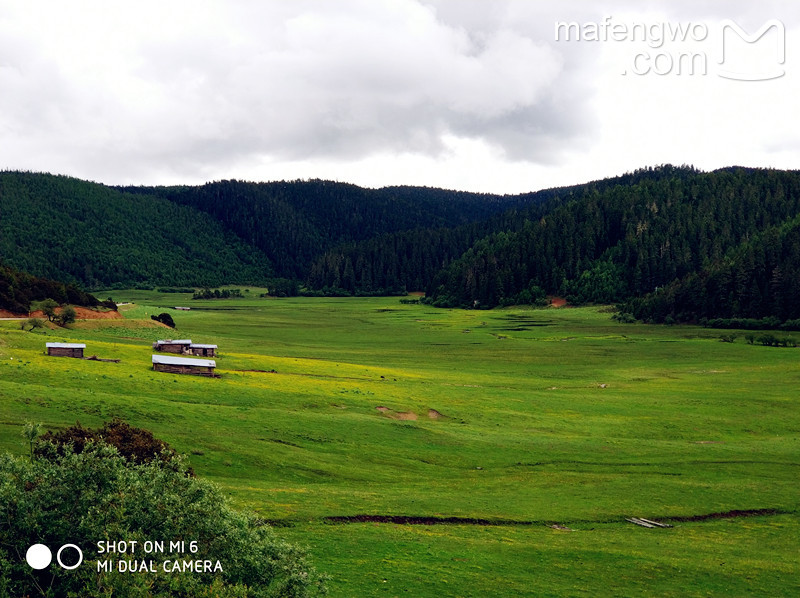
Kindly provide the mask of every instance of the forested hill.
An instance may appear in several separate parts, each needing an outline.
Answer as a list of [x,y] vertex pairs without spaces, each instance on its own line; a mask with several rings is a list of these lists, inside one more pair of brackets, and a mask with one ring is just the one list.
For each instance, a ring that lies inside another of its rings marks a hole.
[[460,192],[418,187],[392,187],[380,189],[368,189],[349,184],[321,180],[257,183],[230,180],[210,183],[196,187],[126,187],[127,192],[162,197],[174,203],[204,212],[269,257],[278,276],[304,280],[308,275],[312,261],[325,251],[342,244],[361,241],[396,232],[427,228],[452,227],[486,219],[490,215],[537,200],[529,196],[504,196]]
[[646,296],[632,298],[623,305],[622,309],[638,318],[658,322],[727,319],[774,320],[774,324],[781,322],[794,321],[794,328],[800,324],[800,216],[779,226],[770,227],[735,249],[730,255],[669,284]]
[[[785,272],[794,272],[792,227],[781,242],[789,260],[784,267],[776,252],[762,254],[767,239],[774,244],[775,231],[800,214],[800,174],[794,172],[729,168],[709,173],[669,168],[669,176],[639,178],[635,183],[609,186],[569,200],[537,218],[522,217],[513,229],[498,230],[476,241],[463,255],[439,272],[429,288],[429,299],[436,305],[490,307],[542,292],[565,295],[574,302],[614,302],[649,294],[677,280],[693,281],[695,293],[710,292],[698,279],[688,279],[693,274],[707,273],[701,280],[710,281],[715,273],[725,264],[744,262],[747,266],[737,270],[735,287],[726,289],[739,297],[736,302],[728,301],[726,314],[768,313],[780,303],[774,293],[786,293],[785,288],[769,281],[782,274],[764,270],[781,266]],[[699,311],[655,301],[636,304],[640,317],[652,319],[656,307],[662,311],[659,317],[690,318]],[[741,299],[757,289],[762,299],[759,303]],[[754,258],[737,258],[737,251]]]
[[690,167],[664,166],[644,169],[596,182],[514,196],[476,194],[415,187],[371,189],[321,180],[263,183],[220,181],[200,186],[112,188],[63,176],[13,172],[0,173],[0,259],[21,270],[94,288],[122,285],[164,285],[277,284],[276,277],[295,281],[285,287],[329,294],[376,294],[424,290],[432,305],[489,308],[500,305],[532,302],[546,294],[566,296],[571,302],[621,303],[640,318],[654,321],[726,317],[797,317],[789,306],[798,292],[797,219],[800,214],[800,172],[733,167],[705,173]]
[[0,258],[9,265],[32,274],[92,288],[120,285],[131,286],[145,283],[172,285],[217,285],[225,283],[258,283],[272,273],[268,258],[261,252],[245,243],[211,216],[155,196],[126,194],[102,185],[64,176],[18,172],[0,172]]

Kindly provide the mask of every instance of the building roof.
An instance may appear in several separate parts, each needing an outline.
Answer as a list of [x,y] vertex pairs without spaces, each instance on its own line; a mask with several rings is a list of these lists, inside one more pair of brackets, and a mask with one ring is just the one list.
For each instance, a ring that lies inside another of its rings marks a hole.
[[201,367],[209,367],[216,368],[216,363],[214,360],[200,359],[181,357],[160,355],[152,355],[152,364],[175,365]]
[[49,342],[47,342],[46,345],[47,348],[54,348],[83,349],[87,348],[85,344],[73,343]]
[[193,342],[189,339],[181,339],[177,340],[167,339],[165,340],[158,340],[155,342],[159,345],[166,344],[174,345],[172,344],[184,344],[189,345]]
[[191,348],[210,349],[217,349],[218,347],[217,345],[213,344],[196,344],[194,343],[190,345]]

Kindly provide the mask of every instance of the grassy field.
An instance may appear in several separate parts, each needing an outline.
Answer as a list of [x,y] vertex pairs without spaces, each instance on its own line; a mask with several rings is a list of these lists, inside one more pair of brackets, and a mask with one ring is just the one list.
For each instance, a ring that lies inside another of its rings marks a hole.
[[[720,331],[614,323],[602,309],[457,311],[402,304],[396,299],[263,299],[254,288],[245,300],[192,301],[188,296],[139,291],[113,292],[114,299],[136,302],[123,308],[126,319],[79,322],[70,330],[24,333],[15,322],[0,322],[0,450],[25,453],[20,426],[29,419],[57,429],[77,421],[92,427],[116,415],[150,430],[187,455],[198,474],[216,481],[239,504],[275,523],[283,537],[308,547],[317,567],[331,575],[330,596],[800,596],[800,405],[800,350],[719,342]],[[218,379],[161,374],[150,370],[151,341],[171,336],[219,344]],[[88,355],[122,359],[118,364],[45,357],[44,341],[86,341]],[[175,305],[192,305],[192,312],[170,311],[180,328],[174,334],[148,318]],[[646,529],[624,521],[626,517],[643,517],[673,523],[670,529]]]

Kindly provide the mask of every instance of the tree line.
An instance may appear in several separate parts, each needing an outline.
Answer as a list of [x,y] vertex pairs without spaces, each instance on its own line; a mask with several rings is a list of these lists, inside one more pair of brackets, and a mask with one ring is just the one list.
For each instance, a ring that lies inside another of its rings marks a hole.
[[[534,284],[552,295],[563,295],[573,303],[626,301],[639,296],[649,298],[629,305],[639,318],[659,320],[669,316],[682,320],[718,315],[775,315],[782,318],[796,317],[788,302],[795,289],[794,226],[786,224],[800,213],[800,176],[794,172],[733,168],[702,174],[690,168],[661,168],[662,176],[589,192],[556,208],[536,220],[527,217],[516,230],[496,232],[480,240],[438,274],[428,290],[428,298],[434,305],[493,307]],[[691,296],[702,302],[702,310],[689,301]]]
[[793,217],[800,215],[800,175],[793,171],[733,168],[702,173],[693,167],[662,165],[595,182],[513,196],[475,194],[417,187],[371,189],[321,180],[263,183],[220,181],[200,186],[110,188],[69,178],[27,173],[0,173],[0,210],[16,216],[0,220],[0,254],[13,266],[89,287],[166,285],[212,288],[226,283],[268,286],[278,295],[374,295],[424,291],[429,304],[444,307],[490,308],[517,302],[537,304],[546,295],[561,295],[573,303],[621,303],[626,314],[654,321],[730,317],[796,318],[791,297],[797,291]]
[[[26,314],[31,310],[32,304],[39,302],[46,307],[54,308],[56,304],[68,304],[89,307],[101,306],[116,310],[116,305],[112,302],[104,302],[72,285],[40,277],[36,277],[0,263],[0,308],[18,314]],[[45,305],[46,300],[51,301]]]
[[724,258],[710,263],[705,267],[682,278],[674,280],[657,291],[642,297],[632,298],[623,304],[622,309],[640,319],[658,322],[685,321],[699,321],[714,327],[771,329],[783,324],[784,329],[800,329],[800,303],[797,299],[800,294],[800,218],[795,218],[781,225],[771,227],[738,247]]

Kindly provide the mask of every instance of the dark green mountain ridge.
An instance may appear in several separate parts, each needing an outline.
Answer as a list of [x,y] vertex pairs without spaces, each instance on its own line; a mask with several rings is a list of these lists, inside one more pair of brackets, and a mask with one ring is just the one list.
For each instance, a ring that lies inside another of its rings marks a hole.
[[[464,254],[440,272],[428,290],[433,304],[492,307],[534,285],[551,294],[565,295],[573,302],[613,302],[644,295],[723,261],[745,243],[767,229],[782,225],[800,213],[800,176],[798,172],[733,168],[703,174],[687,168],[666,167],[658,169],[670,175],[654,178],[640,178],[637,182],[594,190],[587,186],[579,199],[569,199],[538,219],[524,217],[515,230],[497,231],[479,240]],[[673,315],[679,316],[684,312],[678,306]]]
[[[624,302],[643,319],[695,319],[719,312],[731,317],[761,314],[790,317],[786,304],[796,278],[792,222],[800,213],[800,176],[797,172],[733,167],[710,172],[665,164],[594,182],[512,196],[467,193],[419,187],[366,188],[320,180],[264,183],[221,181],[195,186],[114,188],[60,176],[13,172],[0,173],[0,258],[16,268],[93,288],[138,285],[171,285],[268,284],[275,278],[293,279],[312,291],[337,294],[375,294],[425,290],[432,305],[487,308],[528,300],[543,293],[566,296],[573,302]],[[732,267],[735,301],[713,299],[724,285],[713,286],[726,267]],[[686,304],[680,285],[690,285],[693,295],[706,297],[703,309]],[[667,287],[675,304],[651,298]],[[744,299],[757,288],[759,300]]]
[[18,172],[2,172],[0,176],[0,257],[9,265],[32,274],[93,288],[137,284],[216,285],[227,283],[254,283],[272,274],[268,258],[207,215],[155,196],[127,194],[100,184],[87,182],[70,177]]

